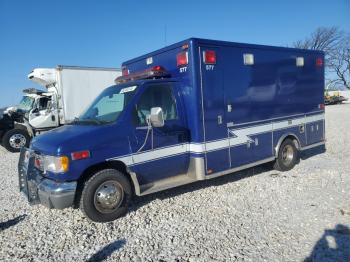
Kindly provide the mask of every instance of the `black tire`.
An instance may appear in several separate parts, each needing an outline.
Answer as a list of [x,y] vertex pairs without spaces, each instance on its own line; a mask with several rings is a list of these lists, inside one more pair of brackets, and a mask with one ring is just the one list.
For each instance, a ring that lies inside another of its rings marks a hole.
[[20,129],[11,129],[5,133],[2,139],[2,144],[8,151],[13,152],[19,152],[22,146],[23,147],[29,147],[30,141],[30,137],[28,133],[24,130]]
[[274,169],[280,171],[287,171],[292,169],[299,161],[299,152],[296,146],[292,140],[288,138],[283,141],[279,149],[279,151],[276,159],[274,165]]
[[[106,169],[96,173],[90,178],[85,183],[80,200],[80,208],[89,219],[95,222],[107,222],[112,221],[126,214],[128,210],[128,205],[132,197],[132,189],[128,179],[124,174],[117,170],[113,169]],[[109,191],[102,191],[105,190],[112,190],[115,189],[116,193]],[[106,205],[115,205],[115,206],[106,208]],[[102,203],[98,202],[103,199]],[[107,198],[111,198],[112,193],[112,200]],[[113,204],[109,203],[110,200]]]

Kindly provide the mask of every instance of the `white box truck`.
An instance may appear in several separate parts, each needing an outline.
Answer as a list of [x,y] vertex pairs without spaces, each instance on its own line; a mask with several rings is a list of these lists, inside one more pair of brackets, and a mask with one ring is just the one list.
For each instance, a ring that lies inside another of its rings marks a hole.
[[[114,68],[80,67],[82,66],[59,66],[55,68],[36,68],[28,75],[28,79],[44,87],[46,91],[39,91],[35,89],[26,89],[25,94],[26,110],[24,111],[14,107],[7,111],[8,114],[16,115],[16,119],[12,125],[2,134],[2,145],[11,152],[18,152],[22,146],[28,146],[31,138],[37,134],[65,124],[70,122],[81,115],[89,104],[106,88],[114,84],[114,80],[121,75],[121,70]],[[18,119],[18,113],[22,113],[22,117]]]

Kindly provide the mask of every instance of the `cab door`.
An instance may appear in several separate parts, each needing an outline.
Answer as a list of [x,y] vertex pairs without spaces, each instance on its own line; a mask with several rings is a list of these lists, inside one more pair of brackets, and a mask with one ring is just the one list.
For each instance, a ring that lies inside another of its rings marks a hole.
[[[188,130],[185,124],[185,116],[182,115],[183,110],[178,110],[181,107],[180,98],[174,91],[177,83],[173,82],[163,82],[159,83],[149,83],[144,89],[136,104],[134,112],[135,142],[132,144],[133,158],[135,165],[134,169],[139,176],[142,184],[148,183],[173,176],[186,173],[188,168],[189,158],[187,150],[189,138]],[[147,120],[152,107],[161,107],[164,114],[164,127],[152,127],[150,130]]]
[[224,96],[224,85],[223,78],[224,74],[223,57],[220,56],[220,49],[222,48],[211,46],[203,46],[199,47],[200,53],[201,76],[203,103],[204,133],[206,156],[206,164],[207,174],[218,172],[229,168],[229,145],[227,137],[228,137],[225,113]]
[[34,108],[29,112],[29,121],[30,125],[37,129],[43,129],[57,127],[59,121],[58,116],[58,112],[56,109],[54,96],[43,96],[36,99]]

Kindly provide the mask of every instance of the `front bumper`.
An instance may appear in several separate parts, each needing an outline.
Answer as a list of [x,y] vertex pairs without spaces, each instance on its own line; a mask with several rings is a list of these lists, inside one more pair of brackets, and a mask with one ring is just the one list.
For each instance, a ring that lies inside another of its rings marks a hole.
[[19,186],[20,192],[24,193],[28,201],[32,205],[41,204],[49,208],[61,209],[72,206],[74,204],[75,194],[76,194],[77,182],[57,182],[53,180],[45,178],[41,175],[40,171],[34,167],[34,155],[31,150],[26,148],[22,148],[21,151],[18,166],[19,182]]

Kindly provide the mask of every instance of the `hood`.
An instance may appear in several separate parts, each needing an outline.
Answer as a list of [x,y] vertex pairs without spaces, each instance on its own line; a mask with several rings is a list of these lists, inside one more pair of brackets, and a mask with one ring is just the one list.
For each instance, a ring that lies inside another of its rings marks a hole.
[[[123,130],[123,128],[118,128],[113,124],[109,125],[66,125],[52,130],[42,134],[34,138],[31,143],[31,148],[44,154],[51,155],[69,154],[72,152],[84,150],[89,150],[93,151],[105,147],[110,147],[119,140],[116,130]],[[125,140],[125,134],[123,139]]]

